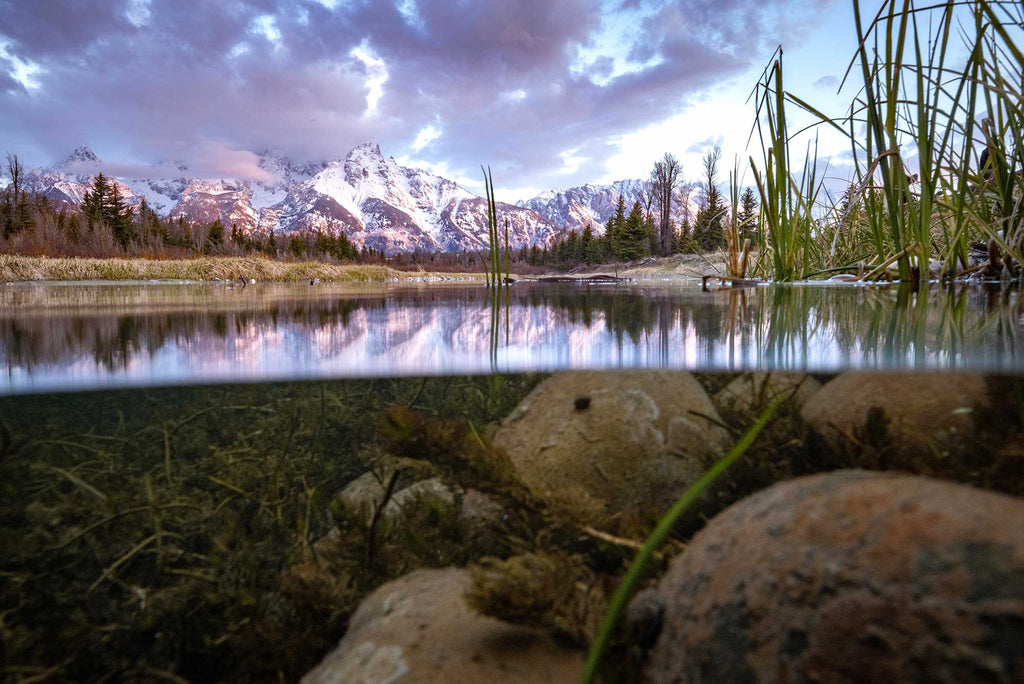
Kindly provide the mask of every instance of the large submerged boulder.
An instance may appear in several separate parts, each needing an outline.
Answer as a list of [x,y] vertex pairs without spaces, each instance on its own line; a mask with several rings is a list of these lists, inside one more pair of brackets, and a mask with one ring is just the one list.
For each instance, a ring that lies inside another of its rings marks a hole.
[[338,684],[354,682],[415,682],[426,683],[515,681],[520,682],[575,682],[582,672],[583,654],[560,645],[541,631],[516,626],[472,612],[462,598],[472,581],[467,570],[450,568],[441,570],[419,570],[382,586],[367,597],[353,615],[348,631],[336,650],[301,680],[307,684]]
[[828,382],[805,403],[801,413],[803,420],[833,448],[841,449],[854,441],[884,440],[899,451],[930,449],[955,440],[969,438],[974,430],[976,411],[989,405],[988,389],[983,377],[965,374],[891,374],[847,372]]
[[[840,471],[783,482],[743,500],[713,519],[674,561],[656,589],[637,598],[664,610],[659,632],[648,654],[644,675],[651,682],[821,681],[826,682],[863,681],[1010,682],[1024,678],[1024,500],[922,477],[855,471]],[[645,604],[632,612],[651,612]]]
[[507,452],[523,482],[538,494],[596,499],[609,511],[642,510],[657,514],[669,506],[702,473],[712,459],[722,453],[729,443],[728,434],[717,425],[718,415],[702,386],[687,372],[569,372],[556,374],[544,381],[510,414],[494,437],[494,444]]

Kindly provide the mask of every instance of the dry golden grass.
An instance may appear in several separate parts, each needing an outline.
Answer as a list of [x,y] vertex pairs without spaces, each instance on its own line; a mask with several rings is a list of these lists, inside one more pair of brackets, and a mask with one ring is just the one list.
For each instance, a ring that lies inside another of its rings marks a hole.
[[184,260],[158,260],[115,258],[64,258],[34,257],[0,254],[0,282],[46,280],[63,281],[86,280],[202,280],[247,278],[262,281],[297,281],[314,279],[348,282],[381,281],[404,276],[401,272],[386,266],[376,265],[335,265],[312,261],[294,262],[281,262],[259,257],[206,257]]

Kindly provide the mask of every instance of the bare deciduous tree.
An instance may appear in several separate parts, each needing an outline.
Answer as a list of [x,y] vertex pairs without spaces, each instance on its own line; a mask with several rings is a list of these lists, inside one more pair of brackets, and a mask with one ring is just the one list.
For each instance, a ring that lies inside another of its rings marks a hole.
[[20,195],[21,188],[24,178],[24,168],[20,162],[16,154],[8,152],[6,157],[7,161],[7,174],[10,179],[11,185],[13,189],[13,198],[16,203]]
[[660,246],[661,255],[668,255],[672,248],[673,226],[671,218],[671,211],[674,194],[676,189],[682,180],[681,165],[673,155],[666,153],[663,158],[655,163],[651,175],[650,183],[653,187],[655,205],[658,210]]

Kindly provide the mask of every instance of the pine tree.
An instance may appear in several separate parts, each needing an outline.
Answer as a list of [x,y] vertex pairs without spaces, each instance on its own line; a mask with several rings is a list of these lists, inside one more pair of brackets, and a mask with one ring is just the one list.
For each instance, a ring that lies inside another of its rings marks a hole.
[[588,222],[582,234],[580,244],[581,260],[588,264],[593,264],[599,262],[598,244],[594,235],[592,225]]
[[638,200],[634,205],[628,217],[626,217],[621,228],[616,231],[613,247],[616,259],[630,261],[650,255],[649,244],[651,236],[645,224],[644,212]]
[[94,179],[92,190],[87,191],[83,199],[83,210],[90,223],[104,225],[113,232],[115,238],[122,249],[127,248],[132,239],[132,227],[133,211],[126,205],[117,184],[110,181],[100,172]]
[[300,258],[306,253],[306,243],[304,238],[299,235],[294,235],[289,239],[288,251],[294,258]]
[[219,218],[211,224],[208,232],[204,251],[209,253],[222,246],[225,234],[225,230],[223,225]]
[[109,188],[106,177],[100,172],[94,179],[92,190],[86,192],[84,196],[82,206],[84,214],[88,218],[90,222],[97,224],[103,222],[103,204]]
[[740,198],[740,210],[738,213],[738,218],[741,224],[741,237],[748,238],[753,242],[757,241],[759,231],[758,220],[758,202],[752,189],[748,186],[742,194]]
[[619,239],[618,235],[624,227],[626,221],[625,204],[624,197],[619,194],[616,211],[606,224],[604,240],[605,240],[605,256],[609,259],[619,259],[616,246]]
[[133,212],[125,203],[120,191],[115,183],[111,183],[102,205],[103,221],[111,228],[118,243],[123,249],[127,248],[131,242],[132,236],[132,224]]

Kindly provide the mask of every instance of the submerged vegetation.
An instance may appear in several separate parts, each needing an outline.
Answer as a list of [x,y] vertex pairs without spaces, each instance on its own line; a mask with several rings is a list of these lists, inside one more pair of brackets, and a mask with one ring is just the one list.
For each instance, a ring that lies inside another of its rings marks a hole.
[[508,541],[468,543],[465,527],[450,510],[428,500],[407,503],[400,518],[384,520],[335,496],[364,471],[401,473],[397,484],[406,483],[413,471],[427,469],[466,486],[502,481],[488,460],[459,460],[482,449],[472,431],[505,414],[537,381],[532,375],[500,379],[476,378],[169,389],[75,395],[4,398],[0,405],[0,679],[123,680],[223,681],[296,680],[337,643],[358,600],[380,583],[417,567],[465,564],[475,551],[501,552]]
[[[583,648],[596,639],[605,603],[656,522],[628,512],[609,513],[593,500],[539,499],[518,482],[509,459],[489,444],[490,430],[539,382],[541,376],[525,375],[156,389],[0,399],[0,673],[6,679],[244,681],[299,678],[336,645],[360,599],[379,585],[419,567],[469,566],[475,580],[469,599],[479,610],[556,633]],[[673,550],[724,507],[783,478],[849,466],[905,470],[1019,494],[1023,492],[1024,395],[1019,379],[989,379],[990,394],[1005,401],[980,415],[976,438],[932,452],[907,452],[887,438],[884,415],[840,451],[824,446],[807,434],[794,404],[782,404],[776,417],[721,480],[692,502],[693,511],[657,529]],[[736,439],[763,420],[763,403],[721,414]],[[629,654],[618,633],[605,628],[609,673],[624,672]],[[371,479],[380,495],[366,503],[340,493],[353,482]],[[654,554],[648,567],[634,566],[632,581],[647,580],[663,568],[668,555]],[[500,512],[488,519],[465,513],[473,496]],[[441,486],[409,496],[407,486],[429,479]],[[710,374],[699,379],[712,392],[730,379]]]

